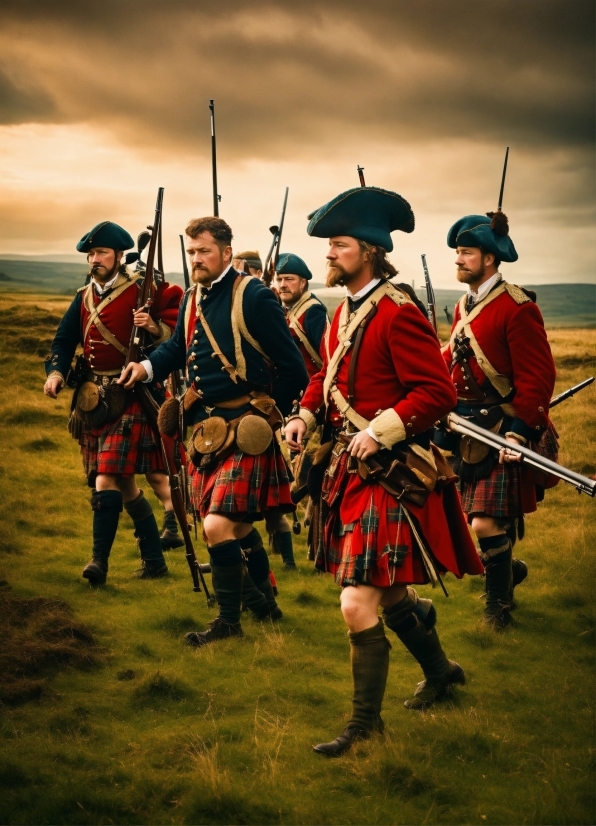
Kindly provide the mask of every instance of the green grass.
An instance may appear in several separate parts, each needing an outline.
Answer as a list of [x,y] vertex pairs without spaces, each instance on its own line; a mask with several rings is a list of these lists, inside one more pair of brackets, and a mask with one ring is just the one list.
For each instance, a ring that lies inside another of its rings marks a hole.
[[[168,554],[169,578],[140,582],[133,577],[138,561],[130,519],[123,513],[106,587],[92,590],[79,575],[89,556],[91,513],[76,444],[66,432],[69,392],[53,402],[43,397],[40,358],[16,350],[4,339],[0,351],[2,438],[1,444],[0,621],[4,649],[1,668],[0,822],[17,824],[262,823],[307,824],[594,824],[594,502],[559,484],[538,512],[527,520],[527,536],[518,552],[530,565],[530,577],[518,590],[516,625],[506,634],[496,636],[481,627],[481,579],[447,577],[449,601],[427,587],[419,590],[435,600],[443,646],[467,668],[468,684],[434,711],[419,715],[402,707],[420,677],[419,667],[394,637],[384,714],[386,737],[361,744],[339,761],[324,760],[310,751],[311,744],[337,736],[349,714],[350,686],[347,637],[339,609],[339,591],[329,577],[314,574],[305,558],[303,535],[298,541],[299,572],[282,572],[278,557],[272,556],[285,618],[275,626],[243,619],[245,637],[195,652],[183,644],[184,631],[201,628],[214,616],[201,594],[193,594],[184,554],[177,550]],[[563,442],[561,460],[574,469],[594,474],[594,391],[592,387],[552,412]],[[557,392],[593,373],[594,332],[557,330],[550,338],[561,369]],[[47,330],[41,308],[39,329],[32,321],[28,334],[42,338]],[[197,542],[198,555],[206,560],[204,544]],[[35,319],[35,302],[25,309]]]

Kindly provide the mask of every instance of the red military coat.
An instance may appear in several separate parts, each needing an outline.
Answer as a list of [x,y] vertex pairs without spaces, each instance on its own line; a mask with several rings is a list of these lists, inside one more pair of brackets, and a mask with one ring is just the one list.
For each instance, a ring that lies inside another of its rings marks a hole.
[[[127,287],[123,276],[118,276],[113,288],[106,296],[99,296],[91,284],[83,291],[81,306],[81,330],[84,339],[83,343],[84,355],[91,369],[98,372],[117,371],[123,367],[126,356],[123,351],[128,348],[133,325],[133,312],[137,306],[139,291],[138,281],[130,281]],[[168,339],[176,324],[179,306],[183,293],[179,286],[162,283],[154,291],[150,314],[161,328],[161,337],[153,340],[155,345]],[[95,320],[89,323],[91,313],[90,308],[96,309],[101,306],[97,319],[114,336],[115,341],[109,338]]]
[[[406,296],[395,290],[404,300],[398,304],[386,294],[378,300],[377,311],[367,325],[357,359],[353,408],[370,423],[373,431],[385,447],[424,432],[455,406],[457,396],[442,358],[436,334],[422,313]],[[454,485],[449,485],[443,492],[432,491],[423,507],[407,504],[408,509],[417,519],[423,534],[442,568],[461,576],[465,573],[482,573],[482,568],[469,534]],[[345,492],[338,503],[340,521],[343,525],[354,524],[362,525],[362,517],[371,504],[371,491],[374,491],[375,506],[380,516],[378,552],[380,558],[387,537],[391,535],[391,525],[384,523],[386,512],[395,507],[395,499],[377,484],[364,483],[357,474],[350,474]],[[325,377],[334,352],[344,334],[341,328],[346,319],[345,302],[335,313],[324,352],[323,368],[311,380],[302,400],[301,414],[310,426],[312,414],[328,401],[324,397]],[[412,552],[392,581],[421,582],[426,581],[418,554]],[[336,380],[337,386],[344,398],[348,398],[348,376],[352,355],[351,348],[340,362]],[[327,416],[335,425],[342,424],[342,416],[331,401],[327,406]],[[354,534],[362,544],[369,541],[358,527]],[[384,577],[370,582],[379,585],[389,584]],[[378,287],[369,296],[374,297]]]
[[[516,391],[512,403],[515,417],[511,429],[528,441],[537,440],[549,423],[548,415],[549,403],[554,389],[556,370],[539,307],[520,288],[507,284],[497,296],[493,297],[499,288],[492,291],[471,311],[470,327],[484,355],[499,374],[506,377]],[[460,362],[451,369],[453,337],[451,343],[442,351],[459,399],[463,401],[474,397],[467,388]],[[473,376],[480,386],[486,381],[486,376],[475,357],[470,357],[469,366]],[[460,303],[455,308],[452,332],[459,328],[462,315]]]
[[289,308],[284,307],[284,313],[292,336],[302,356],[310,379],[320,370],[322,365],[321,348],[324,336],[328,330],[329,324],[326,308],[318,298],[307,290],[296,304]]
[[[464,403],[473,397],[464,376],[464,365],[460,362],[451,367],[455,336],[466,317],[475,342],[471,342],[478,355],[490,364],[506,381],[515,391],[510,403],[513,419],[508,432],[518,435],[549,458],[555,460],[557,448],[556,433],[548,417],[549,404],[555,385],[556,370],[540,311],[537,305],[520,287],[501,282],[466,314],[463,300],[456,305],[450,344],[443,349],[443,355],[458,395],[458,400]],[[557,483],[556,478],[538,472],[527,466],[504,466],[509,475],[519,473],[520,481],[511,482],[507,489],[509,494],[501,492],[500,497],[509,502],[510,494],[518,503],[513,508],[513,502],[507,505],[508,512],[532,513],[537,508],[536,485],[550,487]],[[484,384],[487,378],[475,355],[468,358],[469,369],[478,386]],[[467,509],[475,507],[472,483],[462,483],[462,495]],[[496,478],[494,470],[492,476],[478,483],[489,491]],[[550,430],[542,445],[537,446],[546,427]]]

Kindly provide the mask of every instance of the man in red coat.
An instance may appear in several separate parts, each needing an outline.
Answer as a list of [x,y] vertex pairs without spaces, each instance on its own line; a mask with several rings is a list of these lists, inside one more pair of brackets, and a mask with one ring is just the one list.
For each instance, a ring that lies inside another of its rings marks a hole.
[[83,570],[83,576],[95,585],[106,583],[108,560],[123,506],[133,520],[142,560],[140,578],[153,578],[168,574],[158,527],[150,504],[136,484],[135,474],[144,474],[175,524],[168,482],[159,447],[154,441],[150,426],[138,401],[115,385],[125,361],[133,325],[145,329],[153,346],[168,339],[175,326],[183,292],[180,287],[161,282],[155,290],[150,313],[137,307],[141,276],[129,273],[122,261],[124,251],[135,244],[128,232],[114,222],[102,222],[83,237],[76,249],[86,254],[90,269],[89,285],[80,289],[59,325],[46,365],[45,394],[54,399],[64,387],[76,347],[82,344],[84,360],[76,392],[76,402],[69,425],[70,432],[80,443],[87,482],[93,490],[91,501],[93,512],[93,543],[92,558]]
[[[349,632],[354,693],[351,717],[344,731],[334,741],[314,746],[316,752],[338,757],[356,741],[384,728],[380,715],[388,671],[390,646],[383,629],[386,624],[420,663],[425,678],[405,707],[422,710],[443,697],[454,683],[465,683],[463,668],[446,657],[435,629],[436,613],[431,600],[419,598],[411,583],[426,583],[440,572],[451,571],[457,576],[482,571],[452,483],[448,484],[449,471],[428,436],[435,421],[454,407],[455,395],[433,328],[410,298],[387,280],[397,274],[385,255],[392,250],[391,230],[413,231],[415,219],[408,203],[395,192],[363,186],[340,195],[311,216],[308,234],[329,238],[327,285],[344,284],[350,293],[334,314],[322,368],[310,381],[298,416],[290,419],[285,430],[288,447],[297,450],[322,416],[333,437],[333,447],[323,483],[323,502],[327,511],[323,546],[318,549],[316,566],[332,574],[342,589],[341,607]],[[384,623],[377,614],[382,607]]]
[[555,368],[542,317],[533,293],[504,281],[499,269],[500,262],[514,262],[519,257],[511,240],[506,216],[499,211],[485,215],[468,215],[456,222],[448,232],[448,245],[456,251],[457,278],[469,288],[456,307],[450,342],[443,352],[458,398],[456,412],[482,426],[504,435],[513,450],[497,452],[473,440],[457,437],[443,445],[454,448],[456,472],[460,475],[462,506],[479,541],[481,558],[485,566],[487,596],[484,619],[492,628],[501,629],[509,625],[514,587],[527,577],[527,566],[523,561],[512,558],[512,544],[523,535],[523,514],[535,511],[545,486],[550,486],[554,480],[538,476],[533,470],[519,466],[520,455],[513,449],[519,445],[529,446],[551,459],[557,459],[557,435],[548,417],[549,403],[555,384]]

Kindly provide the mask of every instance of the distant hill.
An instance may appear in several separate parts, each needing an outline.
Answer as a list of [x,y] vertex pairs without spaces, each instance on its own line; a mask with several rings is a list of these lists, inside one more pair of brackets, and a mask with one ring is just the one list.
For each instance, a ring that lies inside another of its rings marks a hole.
[[[530,286],[524,285],[526,289],[534,291],[537,296],[537,303],[543,315],[546,325],[552,327],[596,327],[596,285],[580,283],[578,284],[549,284]],[[446,306],[451,316],[455,305],[464,291],[436,289],[435,295],[437,318],[439,322],[447,323],[447,318],[444,310]],[[332,314],[343,298],[339,296],[327,296],[323,285],[312,283],[313,292],[317,293],[319,288],[323,290],[320,297]],[[426,304],[426,295],[418,289],[417,294],[422,302]]]
[[[82,256],[61,256],[65,259],[72,258],[79,263],[51,260],[53,256],[6,258],[0,257],[0,270],[11,280],[0,283],[0,290],[17,290],[36,291],[50,293],[60,293],[74,295],[77,289],[84,284],[88,268],[86,262]],[[165,275],[169,281],[183,286],[183,275],[176,273],[169,273]]]
[[[84,284],[87,267],[86,262],[78,256],[0,256],[0,269],[9,280],[0,279],[0,291],[30,291],[74,295],[77,289]],[[526,287],[537,292],[537,302],[549,327],[596,327],[596,284],[549,284]],[[463,291],[436,289],[437,316],[439,321],[446,322],[444,307],[451,313]],[[315,292],[322,290],[321,298],[332,314],[342,299],[340,295],[327,296],[323,284],[312,282],[311,289]],[[167,281],[183,286],[182,273],[166,273]],[[419,297],[425,303],[426,297],[418,290]]]

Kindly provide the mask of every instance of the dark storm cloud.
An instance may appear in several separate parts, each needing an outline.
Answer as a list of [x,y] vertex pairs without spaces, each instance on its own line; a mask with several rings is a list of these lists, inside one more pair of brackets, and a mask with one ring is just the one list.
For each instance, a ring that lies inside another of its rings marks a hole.
[[594,4],[581,0],[453,0],[393,0],[309,2],[221,2],[189,0],[105,0],[81,3],[68,0],[3,0],[0,63],[18,67],[24,95],[11,91],[3,110],[4,122],[46,121],[51,111],[56,121],[86,122],[108,128],[141,147],[206,153],[207,99],[215,97],[223,150],[231,156],[278,157],[309,152],[314,145],[330,149],[336,141],[468,138],[544,148],[592,146],[594,134]]

